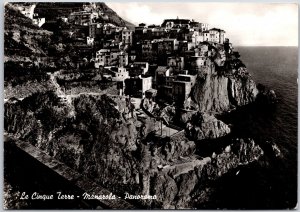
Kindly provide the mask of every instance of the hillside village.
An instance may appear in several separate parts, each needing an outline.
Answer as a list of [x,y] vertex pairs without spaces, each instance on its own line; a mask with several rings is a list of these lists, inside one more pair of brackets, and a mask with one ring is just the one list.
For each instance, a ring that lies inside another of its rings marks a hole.
[[[178,110],[189,114],[200,112],[216,114],[233,109],[237,106],[248,104],[253,101],[257,93],[254,83],[248,78],[249,74],[229,40],[225,31],[194,20],[176,18],[163,20],[161,25],[147,25],[143,23],[135,26],[123,20],[114,12],[103,3],[14,3],[9,5],[21,13],[28,20],[23,20],[24,25],[31,28],[22,28],[19,23],[7,25],[6,52],[8,60],[5,64],[5,88],[5,102],[11,97],[21,99],[37,92],[55,91],[56,95],[70,106],[69,116],[75,113],[72,108],[72,100],[82,94],[97,96],[105,94],[125,102],[127,108],[122,111],[124,119],[137,118],[136,126],[142,137],[153,131],[170,136],[186,129],[193,139],[198,139],[206,137],[215,138],[229,133],[230,129],[226,127],[218,133],[215,129],[209,136],[190,132],[196,130],[183,120],[175,120],[178,114]],[[246,80],[245,88],[238,88],[244,85],[235,80],[235,76]],[[243,95],[244,90],[249,91],[251,95]],[[225,77],[233,77],[232,82]],[[212,123],[218,120],[209,118]],[[32,22],[31,27],[28,21]]]
[[[235,51],[224,30],[197,20],[183,19],[179,17],[162,20],[161,25],[148,25],[141,23],[136,26],[121,18],[103,2],[85,3],[58,2],[24,3],[7,3],[5,7],[5,45],[4,82],[5,132],[8,136],[32,146],[38,151],[43,151],[52,159],[54,158],[112,192],[120,196],[125,192],[146,195],[155,195],[159,198],[155,200],[133,200],[129,203],[146,208],[182,209],[191,208],[202,208],[211,196],[213,183],[232,170],[259,160],[265,152],[252,138],[241,138],[230,135],[235,129],[231,121],[226,119],[236,108],[256,103],[267,105],[276,101],[275,92],[255,83],[240,58],[239,52]],[[69,172],[59,170],[63,177],[70,176]],[[276,148],[270,143],[272,149]]]
[[103,81],[112,81],[117,83],[118,94],[138,98],[151,97],[155,96],[159,99],[166,101],[170,103],[175,102],[180,105],[186,100],[196,80],[197,74],[205,67],[213,65],[210,61],[214,58],[218,57],[217,66],[223,66],[227,58],[231,58],[235,53],[228,38],[225,38],[226,34],[224,30],[216,28],[210,28],[208,24],[186,19],[177,18],[164,20],[161,25],[147,25],[142,23],[132,29],[126,26],[118,26],[110,22],[107,15],[96,7],[95,2],[87,5],[83,5],[81,11],[76,11],[56,17],[56,20],[47,20],[39,15],[35,4],[31,4],[27,6],[22,5],[18,7],[22,14],[33,20],[33,24],[46,29],[51,29],[51,24],[55,24],[60,23],[62,27],[66,30],[71,26],[68,32],[79,56],[75,62],[78,68],[87,63],[96,69],[98,69]]

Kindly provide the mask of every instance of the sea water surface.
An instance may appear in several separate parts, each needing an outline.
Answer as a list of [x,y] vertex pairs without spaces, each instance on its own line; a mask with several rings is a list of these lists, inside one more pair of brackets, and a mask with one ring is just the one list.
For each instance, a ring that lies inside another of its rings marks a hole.
[[298,75],[298,47],[236,47],[235,50],[240,52],[241,58],[256,83],[260,83],[275,91],[279,101],[276,105],[265,108],[246,108],[232,114],[232,120],[231,121],[235,128],[234,136],[243,137],[250,137],[259,143],[267,141],[272,141],[278,146],[282,154],[282,158],[263,158],[264,162],[255,163],[235,171],[222,179],[217,186],[217,191],[213,197],[212,203],[208,207],[236,209],[284,209],[296,207],[297,201],[297,150],[298,142],[297,138],[298,102],[298,85],[297,81]]

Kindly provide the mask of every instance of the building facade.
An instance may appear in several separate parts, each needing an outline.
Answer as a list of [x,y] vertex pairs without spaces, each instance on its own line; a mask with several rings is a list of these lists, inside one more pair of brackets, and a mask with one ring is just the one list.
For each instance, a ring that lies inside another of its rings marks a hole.
[[122,32],[122,41],[123,43],[132,45],[133,39],[133,32],[132,30],[124,29]]

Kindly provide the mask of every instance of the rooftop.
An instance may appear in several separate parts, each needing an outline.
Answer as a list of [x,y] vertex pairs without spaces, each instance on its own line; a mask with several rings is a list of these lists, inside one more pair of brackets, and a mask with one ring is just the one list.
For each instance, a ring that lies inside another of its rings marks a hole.
[[208,31],[215,31],[222,32],[226,32],[224,30],[217,28],[213,28]]
[[178,19],[165,19],[161,26],[165,27],[167,22],[174,22],[176,24],[189,24],[190,22],[190,20],[188,19],[180,19],[176,18]]

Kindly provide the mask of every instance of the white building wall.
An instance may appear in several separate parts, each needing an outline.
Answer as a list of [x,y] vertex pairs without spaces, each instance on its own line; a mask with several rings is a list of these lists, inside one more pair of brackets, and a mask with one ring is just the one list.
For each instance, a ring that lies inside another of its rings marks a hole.
[[41,27],[45,22],[45,18],[35,18],[37,19],[33,19],[33,24],[39,26],[37,27]]
[[205,32],[204,34],[203,32],[204,41],[211,41],[210,37],[210,33],[209,32]]
[[188,50],[190,50],[196,47],[196,44],[192,42],[188,42]]
[[128,54],[120,54],[119,57],[119,66],[121,67],[129,65],[128,64]]
[[142,78],[143,84],[142,90],[143,94],[143,98],[145,94],[145,91],[151,89],[152,87],[152,77],[148,77],[146,78]]
[[132,44],[132,37],[133,31],[127,30],[123,30],[122,33],[122,42],[124,42],[126,44]]
[[87,37],[87,45],[93,45],[94,43],[94,38],[90,37]]

